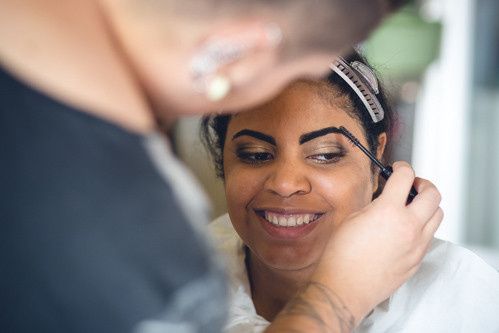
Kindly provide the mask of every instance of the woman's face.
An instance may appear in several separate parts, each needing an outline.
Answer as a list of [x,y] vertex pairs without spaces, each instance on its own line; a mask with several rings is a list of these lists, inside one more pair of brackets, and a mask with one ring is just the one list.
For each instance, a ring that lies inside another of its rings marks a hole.
[[331,89],[313,83],[297,82],[282,92],[276,99],[254,110],[233,116],[228,127],[224,155],[225,186],[229,213],[234,227],[242,239],[259,261],[270,268],[285,270],[297,270],[310,267],[317,262],[335,226],[341,223],[347,216],[368,204],[377,185],[368,158],[342,135],[321,130],[330,127],[346,127],[367,147],[363,127],[344,110],[350,105],[346,97],[325,98],[325,89]]

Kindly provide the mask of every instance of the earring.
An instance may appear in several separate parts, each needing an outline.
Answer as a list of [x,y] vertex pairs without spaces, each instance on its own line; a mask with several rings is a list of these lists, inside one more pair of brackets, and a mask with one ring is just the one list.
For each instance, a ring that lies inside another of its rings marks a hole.
[[244,44],[240,43],[224,43],[220,41],[216,41],[206,46],[203,50],[192,59],[190,63],[193,86],[194,90],[205,95],[208,100],[214,102],[219,101],[226,97],[232,88],[231,82],[227,76],[217,73],[221,67],[232,62],[240,57],[242,53],[248,47]]
[[253,40],[247,41],[248,38],[242,38],[242,42],[239,38],[217,38],[207,41],[199,47],[190,62],[190,68],[193,86],[194,90],[205,95],[208,100],[214,102],[222,100],[228,95],[232,88],[232,83],[227,76],[217,73],[222,67],[232,63],[241,58],[249,50],[257,47],[263,38],[264,43],[271,47],[277,47],[282,41],[282,32],[279,26],[273,23],[268,23],[263,28],[263,32],[259,35],[253,36]]
[[231,89],[231,84],[230,80],[226,77],[222,75],[216,75],[208,81],[206,85],[205,94],[207,99],[213,102],[219,101],[223,99],[227,96]]

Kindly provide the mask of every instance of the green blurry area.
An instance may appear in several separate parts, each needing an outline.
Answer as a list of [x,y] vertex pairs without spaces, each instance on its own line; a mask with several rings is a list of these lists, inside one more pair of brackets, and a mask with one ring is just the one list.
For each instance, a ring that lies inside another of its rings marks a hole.
[[419,15],[419,11],[416,5],[409,5],[387,19],[370,37],[362,46],[363,52],[369,61],[383,77],[392,79],[398,81],[402,81],[419,78],[429,64],[438,56],[441,33],[441,24],[437,22],[427,22]]

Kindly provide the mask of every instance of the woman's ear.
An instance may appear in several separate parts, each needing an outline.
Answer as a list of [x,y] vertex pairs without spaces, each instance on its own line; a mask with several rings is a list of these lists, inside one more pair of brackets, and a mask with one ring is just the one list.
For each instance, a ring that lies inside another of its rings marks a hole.
[[387,135],[385,131],[378,136],[378,146],[376,154],[377,158],[381,161],[386,147],[387,141]]
[[[271,68],[276,63],[282,38],[281,30],[277,25],[257,20],[251,21],[239,21],[225,24],[204,35],[196,47],[191,58],[191,70],[194,82],[211,100],[223,99],[233,86],[241,86],[251,81],[257,76]],[[211,94],[214,88],[216,93]]]
[[[376,156],[378,160],[382,161],[382,159],[387,143],[387,135],[385,131],[378,136],[378,147],[376,152]],[[379,176],[375,176],[377,177],[374,177],[374,185],[373,187],[374,191],[372,192],[376,193],[378,191],[379,183]]]

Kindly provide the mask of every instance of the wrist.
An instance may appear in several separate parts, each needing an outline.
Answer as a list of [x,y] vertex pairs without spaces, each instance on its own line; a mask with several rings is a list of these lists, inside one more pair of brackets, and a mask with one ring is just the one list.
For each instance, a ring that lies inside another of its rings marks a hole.
[[371,311],[374,306],[369,293],[358,285],[353,285],[348,279],[336,278],[331,278],[330,276],[316,272],[311,278],[311,283],[319,284],[328,290],[330,294],[334,295],[337,304],[350,314],[352,318],[354,327],[356,327],[365,316]]

